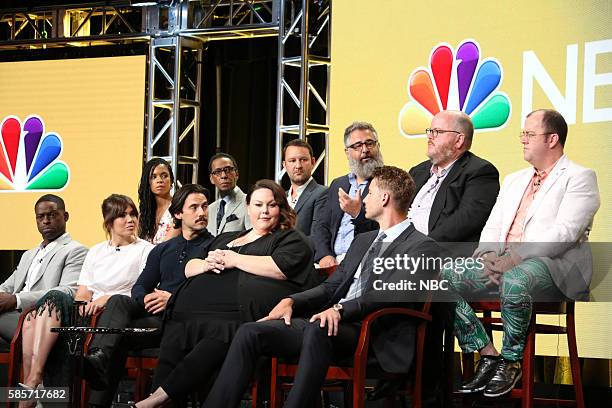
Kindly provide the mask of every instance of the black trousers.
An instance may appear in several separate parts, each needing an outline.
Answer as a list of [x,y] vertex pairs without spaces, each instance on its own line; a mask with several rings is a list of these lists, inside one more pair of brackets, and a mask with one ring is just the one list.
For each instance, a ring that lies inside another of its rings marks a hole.
[[191,348],[186,350],[180,345],[185,343],[182,338],[186,333],[180,321],[168,320],[165,325],[160,347],[160,352],[153,380],[153,390],[160,386],[168,394],[175,406],[185,406],[190,392],[206,390],[213,376],[221,366],[228,350],[229,343],[214,339],[202,338]]
[[[107,406],[111,404],[121,377],[129,351],[150,348],[155,348],[159,346],[161,335],[157,334],[135,335],[103,334],[95,335],[90,348],[96,347],[102,349],[110,358],[110,364],[107,368],[108,387],[104,390],[92,390],[88,403],[96,405]],[[129,327],[144,328],[161,328],[162,316],[151,315],[138,303],[130,297],[123,295],[113,295],[108,301],[104,311],[98,320],[98,326],[102,327],[123,328]]]
[[238,331],[231,345],[218,377],[203,406],[209,408],[237,407],[245,390],[253,376],[256,365],[260,356],[291,358],[299,358],[297,374],[294,383],[284,407],[307,407],[314,399],[324,382],[327,370],[333,360],[342,359],[354,354],[358,341],[360,329],[360,323],[340,323],[337,336],[328,336],[328,329],[320,327],[320,322],[309,323],[307,319],[293,318],[289,327],[281,320],[262,322],[245,323]]

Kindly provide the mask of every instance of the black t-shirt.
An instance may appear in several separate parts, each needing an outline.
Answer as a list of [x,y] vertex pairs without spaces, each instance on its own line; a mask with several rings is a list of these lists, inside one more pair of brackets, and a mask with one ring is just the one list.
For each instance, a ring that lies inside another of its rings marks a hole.
[[[220,274],[212,272],[202,273],[187,280],[181,287],[173,305],[173,310],[182,314],[189,313],[194,315],[211,313],[218,316],[218,312],[239,312],[243,321],[251,321],[264,317],[279,300],[293,293],[308,289],[314,285],[316,278],[313,266],[313,253],[304,235],[296,230],[277,230],[250,243],[231,249],[244,255],[271,256],[275,263],[287,278],[285,281],[256,275],[235,268],[223,270]],[[223,233],[210,244],[210,250],[227,249],[227,244],[249,231]],[[206,258],[207,251],[199,256]]]

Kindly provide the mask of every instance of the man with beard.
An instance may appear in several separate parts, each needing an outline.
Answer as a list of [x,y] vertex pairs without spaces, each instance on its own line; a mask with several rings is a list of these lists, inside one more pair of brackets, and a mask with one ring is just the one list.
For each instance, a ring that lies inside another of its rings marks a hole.
[[306,236],[310,236],[315,224],[317,223],[323,212],[325,206],[327,195],[327,188],[317,183],[312,176],[312,172],[316,161],[314,157],[312,147],[305,141],[301,139],[295,139],[286,144],[283,150],[283,166],[291,182],[291,186],[287,193],[287,197],[289,204],[295,211],[297,215],[297,221],[296,228],[303,232]]
[[[98,321],[98,326],[115,328],[136,327],[161,327],[163,313],[171,296],[185,279],[184,270],[186,263],[191,259],[207,252],[210,244],[214,238],[207,230],[209,193],[207,189],[197,184],[186,184],[175,193],[169,208],[176,228],[180,228],[182,234],[156,246],[150,253],[143,271],[132,289],[132,297],[117,294],[111,297]],[[86,377],[97,391],[91,392],[89,407],[110,406],[129,350],[158,347],[161,338],[160,334],[145,336],[104,335],[95,335],[89,353],[85,358]]]
[[379,228],[377,221],[366,219],[363,199],[368,193],[369,183],[374,169],[384,165],[376,130],[369,122],[354,122],[345,129],[344,136],[345,152],[347,156],[351,172],[332,181],[327,194],[327,202],[321,215],[321,219],[312,235],[315,247],[315,260],[322,267],[334,266],[341,262],[355,236],[360,233],[375,230]]
[[472,143],[474,128],[469,116],[459,111],[441,111],[432,118],[431,128],[427,129],[427,155],[429,159],[412,168],[409,172],[415,181],[417,193],[411,205],[409,216],[416,229],[439,242],[478,242],[481,231],[492,209],[499,191],[499,174],[496,168],[489,162],[480,158],[469,151]]
[[[470,152],[474,130],[471,120],[465,113],[458,111],[441,111],[432,118],[431,128],[427,129],[427,155],[429,159],[412,168],[409,173],[414,178],[417,192],[412,202],[408,216],[417,230],[439,242],[478,242],[481,231],[495,203],[499,188],[499,173],[493,165]],[[452,308],[447,304],[440,303],[433,306],[432,311],[437,317],[428,328],[425,352],[427,363],[424,371],[425,399],[439,395],[440,381],[443,377],[442,344],[444,325],[451,320]],[[368,400],[375,400],[385,397],[401,386],[401,381],[382,381],[368,396]],[[454,255],[469,256],[474,248],[464,245],[453,245],[450,249],[458,251]],[[468,253],[461,253],[468,249]]]
[[51,290],[57,290],[67,293],[74,293],[78,277],[88,249],[78,242],[73,240],[66,231],[66,224],[69,218],[63,199],[53,194],[46,194],[39,198],[34,207],[37,227],[43,239],[39,246],[24,252],[16,269],[0,286],[0,336],[6,343],[10,342],[16,329],[21,312],[31,308],[44,295]]

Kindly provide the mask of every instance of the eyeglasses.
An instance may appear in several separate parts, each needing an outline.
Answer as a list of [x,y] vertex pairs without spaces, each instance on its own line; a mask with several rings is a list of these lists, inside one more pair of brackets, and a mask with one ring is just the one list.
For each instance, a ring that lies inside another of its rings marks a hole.
[[444,133],[452,133],[461,134],[462,132],[451,130],[436,129],[426,128],[425,131],[426,135],[433,138],[437,138],[439,134]]
[[369,139],[363,142],[357,142],[351,145],[347,146],[347,150],[349,148],[355,150],[361,150],[364,145],[369,150],[373,149],[376,145],[377,146],[378,142],[377,140]]
[[519,135],[519,139],[522,140],[526,138],[529,142],[530,141],[539,135],[550,135],[555,133],[553,132],[539,133],[522,131]]
[[236,169],[235,168],[231,166],[227,166],[227,167],[217,169],[211,172],[212,175],[217,177],[221,176],[222,173],[225,173],[227,175],[233,174],[234,173]]

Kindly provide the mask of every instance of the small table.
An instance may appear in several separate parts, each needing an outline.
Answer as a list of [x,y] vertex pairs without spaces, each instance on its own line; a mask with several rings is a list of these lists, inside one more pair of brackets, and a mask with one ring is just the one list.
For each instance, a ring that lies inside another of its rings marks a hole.
[[84,339],[87,334],[111,334],[144,335],[156,332],[159,328],[122,328],[100,327],[78,326],[72,326],[70,327],[64,327],[50,328],[51,332],[68,334],[68,345],[69,353],[72,358],[72,370],[73,374],[72,383],[70,387],[70,399],[72,407],[77,408],[80,406],[81,389],[81,384],[83,369],[83,351]]

